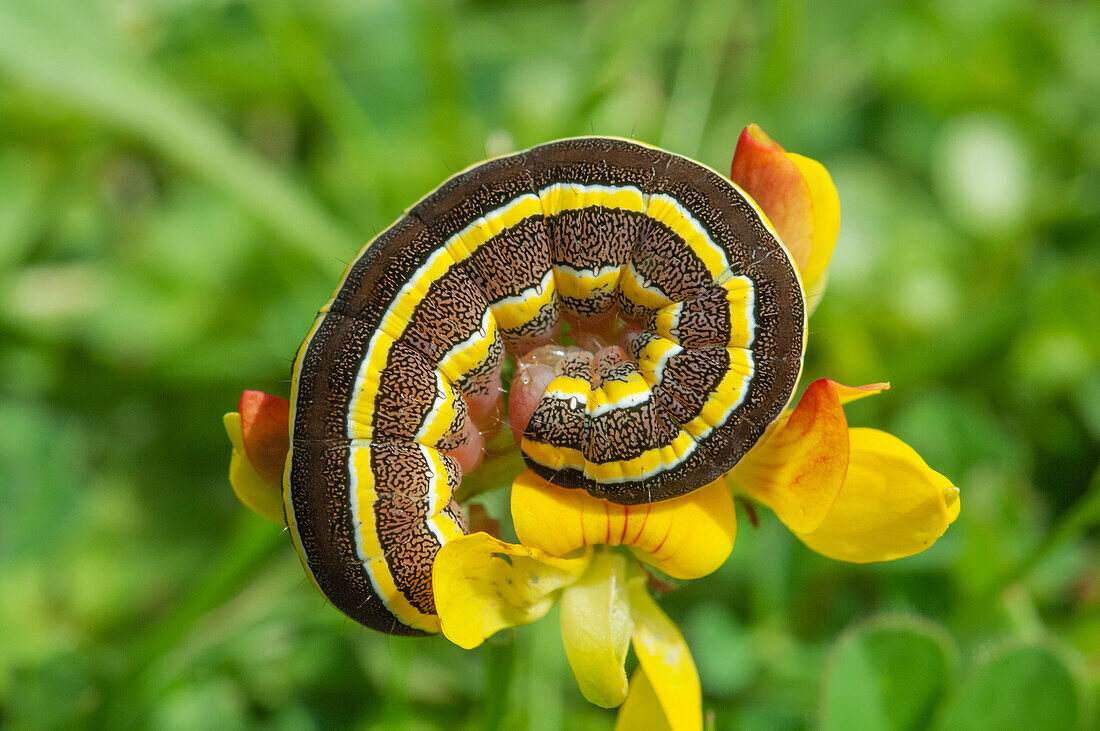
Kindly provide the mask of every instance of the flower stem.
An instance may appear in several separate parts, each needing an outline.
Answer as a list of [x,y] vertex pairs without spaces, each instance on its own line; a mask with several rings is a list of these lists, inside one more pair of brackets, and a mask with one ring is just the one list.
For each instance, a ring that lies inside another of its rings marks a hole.
[[505,728],[505,719],[509,705],[509,698],[512,684],[515,673],[516,657],[514,638],[510,637],[502,642],[489,641],[485,643],[480,650],[484,665],[483,690],[482,694],[484,714],[482,728],[486,731],[498,731]]

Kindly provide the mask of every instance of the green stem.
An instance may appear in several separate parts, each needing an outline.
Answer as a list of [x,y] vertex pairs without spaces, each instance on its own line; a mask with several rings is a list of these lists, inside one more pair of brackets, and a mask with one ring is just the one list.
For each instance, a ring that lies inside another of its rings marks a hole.
[[482,698],[484,714],[482,728],[486,731],[497,731],[504,728],[515,671],[516,661],[515,640],[510,637],[501,643],[490,641],[483,644],[480,650],[484,665],[484,674]]
[[553,731],[564,727],[565,722],[560,694],[562,687],[574,682],[565,660],[561,636],[559,610],[556,604],[547,616],[523,629],[522,634],[517,632],[517,641],[522,659],[519,665],[521,699],[524,699],[528,711],[527,725],[528,731]]

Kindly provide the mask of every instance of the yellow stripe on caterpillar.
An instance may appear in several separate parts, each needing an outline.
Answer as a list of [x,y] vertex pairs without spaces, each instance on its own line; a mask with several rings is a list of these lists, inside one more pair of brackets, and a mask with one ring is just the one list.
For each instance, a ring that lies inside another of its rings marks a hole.
[[558,263],[554,268],[554,273],[558,294],[563,297],[579,300],[591,299],[597,293],[613,293],[617,288],[622,272],[622,267],[618,265],[585,269],[579,269]]
[[375,488],[373,470],[371,464],[372,444],[365,442],[353,442],[349,461],[351,466],[349,490],[357,551],[377,595],[403,624],[425,632],[439,632],[439,616],[425,614],[414,607],[396,585],[377,535],[375,519],[375,505],[379,497]]
[[498,322],[490,309],[486,309],[479,329],[465,341],[457,344],[442,357],[437,367],[451,383],[458,383],[468,374],[473,372],[484,363],[485,359],[500,336]]
[[451,385],[442,375],[438,369],[434,369],[437,390],[436,399],[429,413],[415,435],[415,440],[420,444],[434,447],[451,431],[455,417],[455,394]]
[[610,484],[641,479],[654,476],[681,463],[695,451],[697,444],[691,435],[682,429],[668,445],[648,450],[634,458],[603,463],[595,463],[587,460],[579,450],[540,442],[524,437],[521,446],[523,453],[538,464],[553,470],[570,469],[583,470],[586,476],[599,483]]
[[633,482],[654,476],[681,463],[696,450],[696,442],[688,432],[681,430],[677,436],[667,445],[647,451],[632,459],[602,463],[585,462],[585,475],[598,483],[611,484],[628,481]]
[[662,381],[665,367],[670,359],[683,352],[684,348],[666,337],[653,337],[638,354],[637,358],[639,370],[643,377],[651,388]]
[[674,304],[672,300],[638,272],[633,262],[629,262],[623,269],[620,281],[620,294],[629,302],[645,310],[658,310]]
[[564,469],[570,469],[581,471],[585,469],[585,458],[582,452],[576,448],[563,447],[533,440],[526,435],[519,446],[526,457],[549,469],[557,471]]
[[730,267],[730,263],[725,253],[713,240],[711,236],[693,215],[687,212],[679,201],[670,196],[662,194],[653,194],[648,197],[646,211],[647,215],[670,228],[684,240],[696,256],[703,261],[713,278],[717,279],[719,275]]
[[586,405],[591,391],[591,383],[587,380],[562,375],[555,378],[547,387],[546,396],[562,401],[571,402],[571,406],[576,405]]
[[594,418],[615,410],[632,408],[648,401],[653,396],[649,385],[639,372],[635,372],[630,374],[626,380],[616,380],[606,381],[598,388],[592,390],[591,395],[587,403],[587,411],[589,416]]
[[638,212],[644,212],[646,204],[646,197],[638,188],[631,186],[620,187],[601,185],[587,185],[572,183],[556,183],[540,190],[539,194],[544,215],[549,217],[568,210],[575,210],[595,206],[612,209],[620,209]]
[[515,226],[524,219],[542,214],[542,204],[538,197],[532,193],[519,196],[500,207],[475,220],[444,243],[444,248],[449,251],[456,261],[463,261],[470,256],[484,243],[501,232]]
[[491,304],[491,308],[499,326],[508,331],[520,331],[523,326],[536,319],[544,309],[554,303],[557,290],[553,270],[545,273],[538,284],[513,297],[508,297]]
[[705,439],[715,427],[725,424],[729,417],[743,402],[754,373],[754,365],[751,351],[740,348],[726,348],[731,363],[718,386],[712,391],[699,415],[682,426],[697,439]]

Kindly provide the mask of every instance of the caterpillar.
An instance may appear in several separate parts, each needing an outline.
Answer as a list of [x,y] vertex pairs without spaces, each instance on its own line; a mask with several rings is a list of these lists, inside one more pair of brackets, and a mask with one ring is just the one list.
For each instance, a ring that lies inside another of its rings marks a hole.
[[[686,494],[723,476],[758,440],[789,403],[801,371],[806,327],[805,303],[797,270],[767,220],[747,195],[725,177],[687,158],[623,138],[589,137],[556,141],[471,166],[429,193],[362,249],[321,311],[294,359],[291,393],[290,448],[284,473],[285,511],[293,542],[312,583],[344,614],[371,628],[401,636],[438,632],[430,574],[437,549],[469,530],[452,494],[481,454],[481,429],[499,406],[504,359],[519,358],[532,372],[512,389],[512,424],[528,467],[555,484],[625,505],[651,502]],[[561,345],[565,322],[574,342],[590,348]]]

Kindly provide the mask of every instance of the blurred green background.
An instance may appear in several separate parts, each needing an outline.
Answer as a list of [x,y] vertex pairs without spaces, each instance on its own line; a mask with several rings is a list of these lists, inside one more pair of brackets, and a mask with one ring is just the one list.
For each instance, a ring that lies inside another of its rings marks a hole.
[[892,391],[849,408],[850,422],[894,431],[962,488],[962,517],[929,552],[894,564],[855,566],[830,562],[806,550],[768,513],[754,531],[743,514],[735,553],[722,571],[661,598],[691,643],[717,728],[1087,728],[1095,726],[1100,662],[1100,533],[1100,4],[1011,0],[880,2],[564,2],[309,0],[0,0],[0,727],[610,728],[614,715],[586,704],[568,672],[553,617],[467,654],[440,638],[401,641],[365,631],[327,607],[306,581],[287,537],[237,504],[226,480],[229,446],[219,421],[245,387],[286,395],[292,354],[359,245],[451,173],[481,159],[558,137],[594,133],[634,136],[727,170],[739,129],[755,121],[788,148],[824,161],[840,189],[843,223],[827,294],[812,320],[806,373],[854,384],[890,379]]

